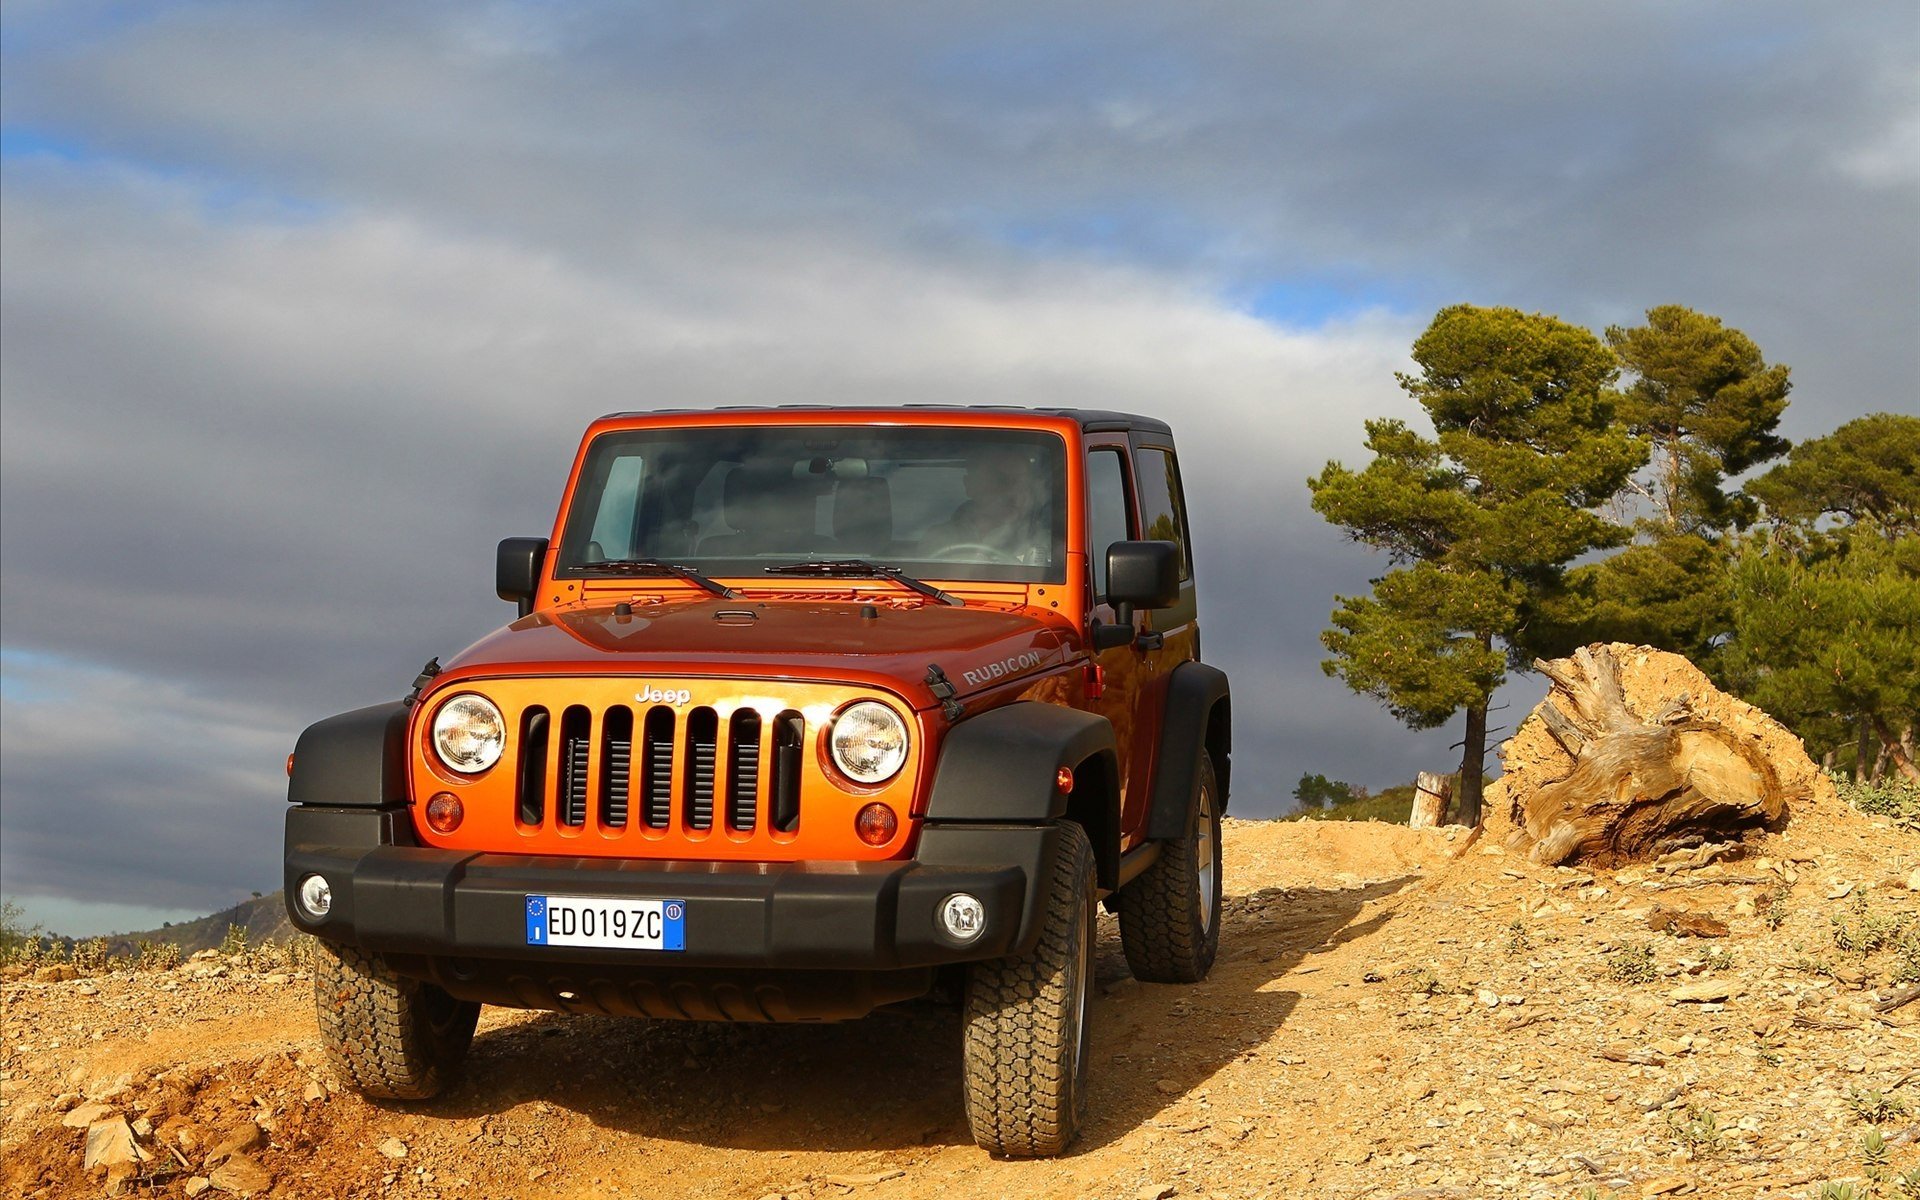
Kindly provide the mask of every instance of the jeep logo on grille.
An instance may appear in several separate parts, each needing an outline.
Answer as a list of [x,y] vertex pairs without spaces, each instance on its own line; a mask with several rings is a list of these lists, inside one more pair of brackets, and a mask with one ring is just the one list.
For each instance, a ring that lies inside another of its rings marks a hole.
[[649,685],[635,694],[636,701],[643,704],[666,704],[674,706],[684,706],[691,701],[691,692],[687,689],[666,690]]

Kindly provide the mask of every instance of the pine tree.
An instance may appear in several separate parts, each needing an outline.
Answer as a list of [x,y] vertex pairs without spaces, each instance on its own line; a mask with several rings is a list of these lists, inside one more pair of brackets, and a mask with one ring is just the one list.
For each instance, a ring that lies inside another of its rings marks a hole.
[[1773,433],[1787,404],[1789,367],[1768,364],[1752,339],[1715,318],[1675,304],[1648,309],[1646,324],[1633,328],[1610,327],[1605,336],[1632,378],[1621,396],[1618,413],[1631,432],[1648,440],[1651,470],[1627,485],[1652,511],[1636,524],[1637,541],[1612,556],[1571,569],[1564,592],[1545,603],[1534,633],[1550,658],[1596,640],[1655,645],[1705,664],[1732,622],[1727,533],[1751,524],[1759,511],[1752,498],[1725,490],[1726,479],[1782,453],[1788,444]]
[[1859,730],[1855,760],[1856,778],[1864,778],[1871,730],[1902,774],[1920,781],[1920,771],[1903,750],[1899,733],[1920,718],[1920,583],[1920,532],[1884,538],[1876,529],[1859,527],[1838,534],[1805,538],[1771,532],[1752,538],[1736,560],[1734,575],[1735,630],[1726,652],[1724,673],[1736,692],[1804,734],[1808,726],[1842,719]]
[[1322,641],[1333,654],[1322,666],[1414,728],[1435,727],[1466,710],[1459,811],[1469,824],[1479,821],[1488,701],[1510,668],[1526,663],[1535,653],[1528,628],[1542,601],[1558,592],[1566,564],[1588,551],[1623,544],[1629,531],[1596,512],[1646,460],[1645,445],[1616,423],[1610,386],[1618,371],[1613,353],[1588,331],[1549,316],[1461,304],[1441,310],[1412,348],[1421,373],[1398,378],[1431,418],[1435,437],[1426,438],[1395,419],[1366,422],[1371,463],[1355,472],[1334,461],[1309,482],[1315,510],[1360,542],[1386,552],[1394,565],[1364,596],[1340,596]]
[[1920,773],[1902,744],[1920,717],[1920,564],[1920,417],[1872,413],[1795,448],[1790,459],[1752,482],[1746,490],[1763,504],[1773,527],[1742,544],[1732,575],[1732,635],[1719,668],[1731,689],[1778,716],[1805,737],[1853,728],[1855,774],[1864,774],[1871,738],[1877,736],[1897,770],[1919,781]]
[[1920,532],[1920,417],[1879,412],[1850,421],[1825,437],[1807,442],[1795,449],[1789,460],[1752,482],[1746,491],[1765,504],[1769,517],[1790,523],[1811,524],[1824,516],[1845,523],[1870,522],[1891,533]]
[[1609,327],[1605,338],[1633,378],[1620,400],[1620,416],[1632,432],[1650,441],[1652,476],[1632,486],[1652,504],[1657,522],[1671,532],[1709,533],[1750,524],[1755,510],[1750,501],[1722,490],[1725,480],[1784,453],[1789,443],[1774,434],[1787,403],[1790,367],[1767,364],[1758,346],[1741,331],[1725,327],[1720,319],[1676,304],[1648,309],[1645,324],[1634,328]]

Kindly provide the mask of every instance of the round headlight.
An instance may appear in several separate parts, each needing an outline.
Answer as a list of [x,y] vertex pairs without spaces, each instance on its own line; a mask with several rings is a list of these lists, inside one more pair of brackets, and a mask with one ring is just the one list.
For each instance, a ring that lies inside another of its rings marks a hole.
[[454,771],[469,774],[485,771],[498,761],[504,749],[505,729],[504,719],[498,708],[483,696],[464,692],[442,703],[433,721],[433,744],[441,760]]
[[904,723],[891,707],[875,701],[860,701],[843,710],[835,720],[830,735],[832,757],[836,767],[850,779],[862,784],[877,784],[890,778],[900,770],[907,757],[908,733]]

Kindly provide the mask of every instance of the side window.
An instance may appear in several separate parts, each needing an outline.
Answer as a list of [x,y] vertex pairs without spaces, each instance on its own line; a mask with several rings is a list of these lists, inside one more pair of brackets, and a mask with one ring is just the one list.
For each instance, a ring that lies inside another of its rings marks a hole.
[[1145,526],[1144,539],[1170,541],[1179,546],[1181,558],[1181,581],[1191,579],[1191,556],[1176,464],[1171,453],[1165,450],[1148,448],[1136,450],[1135,461],[1142,520]]
[[1107,549],[1113,542],[1129,540],[1129,510],[1124,465],[1118,450],[1096,450],[1089,453],[1087,465],[1087,507],[1094,594],[1096,601],[1104,599],[1107,591]]

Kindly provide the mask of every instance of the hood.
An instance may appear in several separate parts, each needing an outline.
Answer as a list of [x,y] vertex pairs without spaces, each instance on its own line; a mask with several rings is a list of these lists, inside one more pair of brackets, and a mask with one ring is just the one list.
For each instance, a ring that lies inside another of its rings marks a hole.
[[616,614],[611,603],[533,613],[484,638],[450,661],[436,686],[462,677],[541,674],[645,674],[845,680],[889,688],[920,707],[936,702],[924,685],[929,666],[938,664],[961,695],[1065,663],[1070,652],[1067,626],[1038,619],[1030,610],[826,599],[735,600],[705,599],[633,605],[631,614]]

